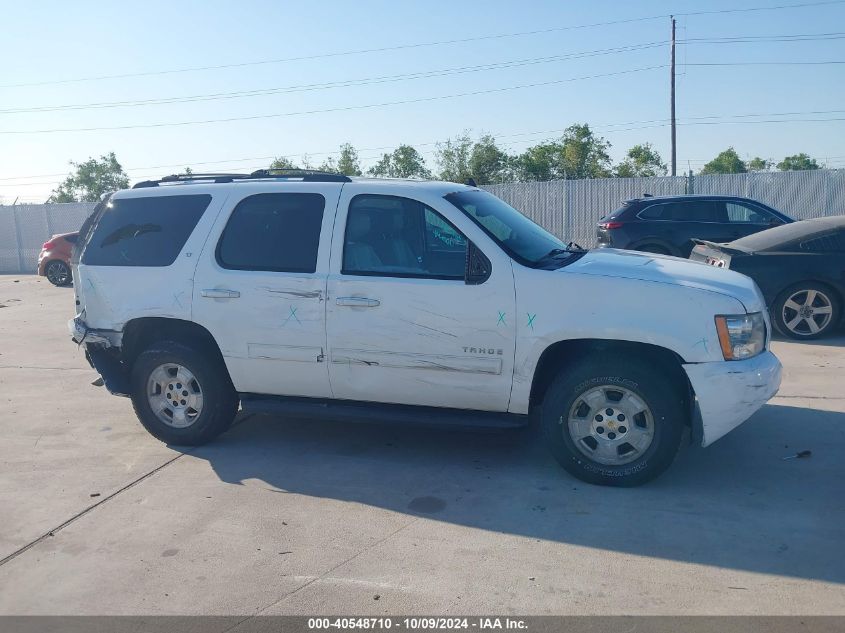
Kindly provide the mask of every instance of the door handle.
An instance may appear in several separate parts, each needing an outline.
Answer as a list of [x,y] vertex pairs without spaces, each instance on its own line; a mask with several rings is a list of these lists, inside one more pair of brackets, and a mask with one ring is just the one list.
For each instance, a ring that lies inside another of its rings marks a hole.
[[361,297],[338,297],[336,300],[336,305],[341,306],[364,307],[375,307],[380,305],[380,300]]
[[205,289],[201,291],[201,296],[211,298],[236,298],[240,297],[240,292],[235,290],[221,289]]

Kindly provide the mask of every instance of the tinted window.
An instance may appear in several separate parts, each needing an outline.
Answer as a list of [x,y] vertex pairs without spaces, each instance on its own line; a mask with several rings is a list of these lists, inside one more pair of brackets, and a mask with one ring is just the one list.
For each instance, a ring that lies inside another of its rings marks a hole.
[[173,263],[211,200],[211,195],[177,195],[173,196],[152,196],[123,199],[112,199],[107,205],[85,247],[82,259],[83,264],[99,266],[168,266]]
[[839,231],[840,232],[831,233],[817,237],[813,239],[802,242],[800,245],[801,250],[810,252],[827,253],[845,253],[845,232]]
[[672,204],[655,204],[642,210],[638,215],[641,219],[652,220],[672,220]]
[[734,223],[770,224],[774,217],[766,211],[758,208],[732,202],[726,203],[726,209],[728,221]]
[[[652,220],[665,220],[695,222],[713,222],[720,221],[720,215],[724,215],[724,205],[712,201],[691,199],[693,200],[662,203],[649,206],[638,214],[640,218]],[[722,214],[719,213],[719,206],[721,206]]]
[[218,244],[217,254],[219,263],[226,269],[257,270],[283,272],[315,272],[325,200],[322,195],[311,193],[269,193],[250,196],[238,203],[231,215]]
[[461,233],[438,213],[421,202],[402,197],[373,195],[358,195],[351,201],[347,217],[344,248],[343,273],[385,276],[403,276],[448,279],[463,279],[465,274],[467,240]]

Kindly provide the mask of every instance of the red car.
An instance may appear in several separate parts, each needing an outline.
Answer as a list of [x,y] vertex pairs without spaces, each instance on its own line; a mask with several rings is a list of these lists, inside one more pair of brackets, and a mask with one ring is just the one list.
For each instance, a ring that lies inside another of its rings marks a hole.
[[54,235],[42,245],[42,249],[38,261],[38,275],[47,277],[50,282],[57,286],[65,286],[72,282],[72,277],[70,264],[72,249],[78,238],[78,232]]

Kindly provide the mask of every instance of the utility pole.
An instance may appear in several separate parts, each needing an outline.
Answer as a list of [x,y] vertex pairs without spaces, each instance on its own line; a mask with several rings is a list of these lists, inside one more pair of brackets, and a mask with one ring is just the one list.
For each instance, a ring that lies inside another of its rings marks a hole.
[[670,108],[671,130],[671,175],[676,177],[677,150],[676,143],[676,117],[675,94],[675,38],[676,22],[673,16],[670,16],[671,24],[670,68]]

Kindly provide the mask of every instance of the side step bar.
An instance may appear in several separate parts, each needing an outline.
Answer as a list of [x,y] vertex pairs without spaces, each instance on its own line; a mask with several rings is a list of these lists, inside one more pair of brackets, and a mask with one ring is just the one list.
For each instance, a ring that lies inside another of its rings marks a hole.
[[242,410],[247,413],[269,414],[302,419],[325,419],[378,424],[450,427],[469,429],[513,429],[527,426],[529,419],[527,415],[442,408],[352,401],[289,397],[242,393],[240,397]]

